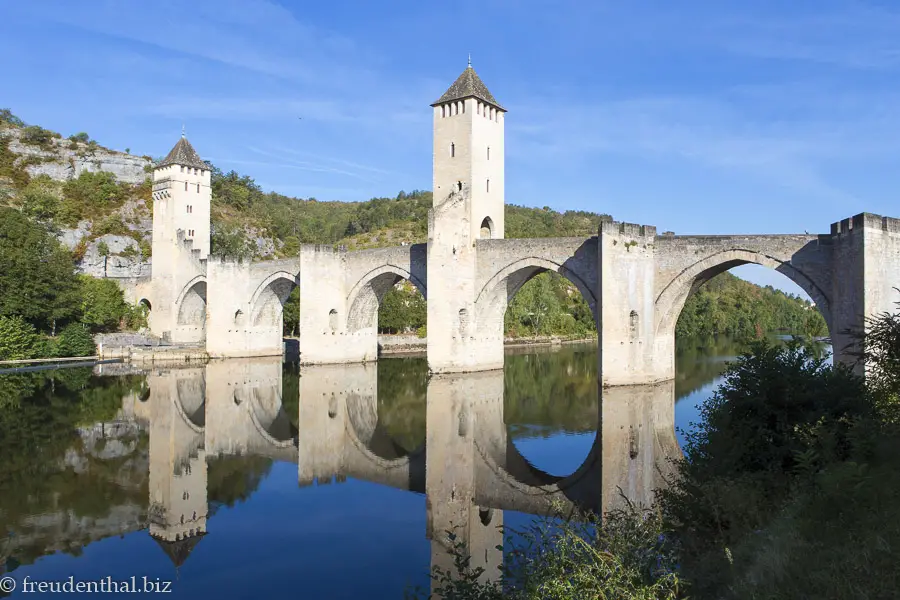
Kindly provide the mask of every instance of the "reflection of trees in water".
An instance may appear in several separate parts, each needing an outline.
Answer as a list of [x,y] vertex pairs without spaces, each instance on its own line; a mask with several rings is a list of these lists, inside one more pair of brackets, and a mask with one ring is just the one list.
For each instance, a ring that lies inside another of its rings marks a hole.
[[283,364],[282,373],[282,401],[283,409],[295,429],[299,428],[300,367],[298,362],[287,362]]
[[426,358],[395,358],[378,360],[378,375],[377,401],[378,407],[378,426],[382,428],[397,445],[407,452],[413,452],[424,444],[426,436],[426,399],[428,370]]
[[567,346],[555,352],[507,356],[504,372],[504,419],[513,438],[525,434],[534,435],[536,426],[541,435],[548,436],[561,430],[573,432],[596,431],[598,421],[597,346]]
[[[720,336],[676,337],[675,364],[675,394],[677,399],[687,396],[705,386],[721,375],[728,363],[747,350],[750,338],[742,339],[721,335]],[[820,357],[829,351],[829,346],[821,342],[810,343],[815,354]],[[780,339],[772,336],[768,336],[772,339]]]
[[[0,512],[0,536],[15,530],[20,540],[41,532],[28,522],[31,515],[66,511],[80,518],[100,518],[109,516],[113,508],[129,504],[145,509],[147,501],[147,462],[148,436],[132,427],[116,434],[122,449],[112,456],[100,458],[106,438],[95,439],[79,435],[78,427],[112,420],[122,405],[122,398],[132,392],[139,392],[146,383],[143,377],[133,376],[112,378],[93,376],[90,367],[49,372],[27,373],[0,376],[0,396],[4,401],[0,413],[0,494],[3,503]],[[87,540],[37,539],[16,550],[16,558],[23,563],[29,563],[46,552],[48,547],[61,545],[72,552]],[[77,463],[77,471],[70,462]]]
[[244,456],[221,456],[213,458],[207,461],[207,483],[209,510],[210,516],[222,507],[233,507],[237,502],[246,502],[269,473],[273,463],[271,459],[252,455]]

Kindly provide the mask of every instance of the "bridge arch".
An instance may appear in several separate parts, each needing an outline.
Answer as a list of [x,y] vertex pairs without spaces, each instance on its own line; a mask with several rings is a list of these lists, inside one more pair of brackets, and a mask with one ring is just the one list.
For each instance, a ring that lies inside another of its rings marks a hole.
[[299,430],[298,425],[288,414],[284,406],[282,396],[274,386],[265,388],[254,388],[251,395],[251,401],[248,410],[252,425],[262,438],[269,444],[277,448],[291,448],[296,447]]
[[656,313],[656,335],[665,335],[674,334],[675,326],[688,297],[702,285],[714,277],[734,267],[746,264],[756,264],[770,268],[786,276],[812,298],[823,317],[830,333],[832,333],[832,316],[831,305],[828,295],[816,282],[814,276],[796,267],[789,262],[759,251],[740,248],[733,248],[717,252],[695,262],[682,270],[664,286],[655,299]]
[[498,324],[502,331],[503,318],[507,303],[516,295],[523,285],[539,274],[548,271],[555,272],[574,284],[588,304],[596,325],[598,316],[596,295],[584,278],[579,273],[563,264],[541,257],[529,256],[510,263],[496,272],[481,288],[476,295],[477,319],[479,326],[492,323]]
[[192,341],[201,341],[205,338],[207,306],[207,282],[205,276],[197,276],[186,284],[179,295],[176,305],[177,314],[176,325],[180,328],[185,328],[193,331],[189,334]]
[[299,275],[286,271],[277,271],[267,276],[257,287],[252,294],[250,302],[250,318],[249,323],[255,326],[261,325],[274,327],[283,324],[283,308],[294,288],[300,285]]
[[405,279],[412,283],[427,301],[427,288],[424,282],[404,268],[393,264],[387,264],[369,271],[355,283],[347,297],[347,305],[349,309],[347,319],[349,333],[376,327],[378,310],[383,296],[400,281]]
[[187,426],[195,433],[199,434],[204,432],[206,423],[206,389],[204,377],[194,377],[176,380],[176,397],[174,401],[177,412]]

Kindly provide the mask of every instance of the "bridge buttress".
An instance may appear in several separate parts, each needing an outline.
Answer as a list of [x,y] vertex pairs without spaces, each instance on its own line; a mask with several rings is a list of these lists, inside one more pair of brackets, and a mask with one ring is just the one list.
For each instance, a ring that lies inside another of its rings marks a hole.
[[674,340],[660,339],[656,334],[654,326],[656,315],[654,292],[656,273],[656,227],[605,221],[600,227],[597,246],[598,282],[597,300],[599,305],[598,334],[599,339],[598,370],[602,375],[602,385],[625,385],[649,383],[674,378],[673,362],[668,358],[668,353],[674,352]]

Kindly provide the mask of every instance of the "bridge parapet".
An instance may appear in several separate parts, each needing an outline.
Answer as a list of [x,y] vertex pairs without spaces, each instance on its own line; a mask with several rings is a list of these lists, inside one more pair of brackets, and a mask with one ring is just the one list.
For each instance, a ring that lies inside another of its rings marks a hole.
[[856,231],[858,232],[866,228],[878,230],[879,229],[888,233],[900,233],[900,219],[896,218],[886,217],[870,213],[861,213],[851,217],[831,224],[831,236],[849,235]]
[[597,231],[601,234],[614,235],[619,235],[636,238],[654,238],[657,234],[657,230],[656,226],[614,221],[602,221]]

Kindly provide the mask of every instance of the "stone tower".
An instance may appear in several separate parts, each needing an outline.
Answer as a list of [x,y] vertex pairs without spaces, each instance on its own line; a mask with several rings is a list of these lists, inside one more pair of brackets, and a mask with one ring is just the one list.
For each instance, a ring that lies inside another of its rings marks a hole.
[[[475,310],[476,241],[480,239],[504,237],[504,128],[505,112],[470,65],[433,105],[433,207],[429,216],[427,262],[428,284],[427,350],[430,369],[434,372],[454,372],[503,367],[502,323],[498,330],[495,323],[479,323]],[[489,350],[499,346],[500,352]]]
[[504,117],[505,111],[477,75],[470,62],[468,66],[444,94],[433,105],[433,179],[434,205],[438,206],[453,192],[468,190],[469,204],[469,217],[472,239],[504,238]]
[[[169,153],[153,170],[152,286],[149,325],[154,334],[174,342],[199,342],[205,335],[205,279],[190,289],[190,295],[179,302],[183,289],[205,271],[204,262],[210,252],[210,233],[211,175],[209,167],[199,156],[183,134]],[[191,319],[179,314],[179,310],[196,318]]]
[[155,266],[158,248],[165,244],[171,244],[177,240],[177,230],[184,230],[184,239],[193,241],[193,248],[200,250],[200,259],[207,258],[210,248],[210,211],[211,195],[209,166],[203,161],[183,134],[169,153],[153,170],[153,253]]

